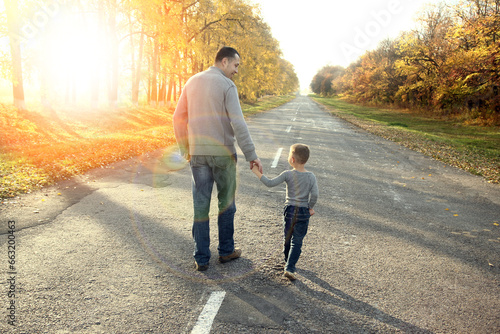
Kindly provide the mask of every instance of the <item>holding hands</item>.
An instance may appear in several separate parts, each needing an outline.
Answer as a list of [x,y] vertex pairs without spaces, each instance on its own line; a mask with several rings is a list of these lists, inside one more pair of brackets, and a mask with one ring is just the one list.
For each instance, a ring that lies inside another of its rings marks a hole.
[[263,171],[263,167],[260,159],[258,158],[255,160],[250,161],[250,168],[253,172],[255,167],[256,168],[262,175]]
[[257,165],[253,165],[255,166],[251,167],[252,172],[260,179],[263,174],[262,171],[262,166],[260,169]]

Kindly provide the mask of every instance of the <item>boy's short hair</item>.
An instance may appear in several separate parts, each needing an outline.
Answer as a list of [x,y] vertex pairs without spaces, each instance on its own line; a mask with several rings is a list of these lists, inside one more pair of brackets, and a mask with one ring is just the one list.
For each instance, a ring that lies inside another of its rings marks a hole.
[[291,146],[291,152],[297,163],[301,164],[305,164],[308,160],[310,155],[310,150],[308,146],[304,144],[295,144]]

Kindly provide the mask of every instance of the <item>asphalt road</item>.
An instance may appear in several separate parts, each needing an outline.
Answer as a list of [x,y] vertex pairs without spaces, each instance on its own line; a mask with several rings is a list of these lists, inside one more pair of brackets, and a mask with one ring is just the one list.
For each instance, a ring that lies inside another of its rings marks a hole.
[[[2,273],[0,280],[0,333],[425,333],[491,333],[500,331],[500,187],[368,133],[329,115],[307,97],[299,97],[291,102],[269,112],[250,117],[248,123],[266,174],[273,177],[289,167],[286,160],[290,144],[301,142],[310,145],[312,153],[307,168],[317,175],[320,195],[298,265],[298,280],[292,283],[282,277],[281,256],[281,214],[285,191],[284,185],[269,189],[258,182],[246,163],[240,158],[235,242],[243,251],[242,258],[223,265],[217,262],[217,227],[212,223],[212,258],[208,272],[195,272],[192,258],[190,170],[169,171],[161,151],[118,163],[41,191],[8,201],[0,205],[0,258]],[[216,219],[214,200],[212,218]]]

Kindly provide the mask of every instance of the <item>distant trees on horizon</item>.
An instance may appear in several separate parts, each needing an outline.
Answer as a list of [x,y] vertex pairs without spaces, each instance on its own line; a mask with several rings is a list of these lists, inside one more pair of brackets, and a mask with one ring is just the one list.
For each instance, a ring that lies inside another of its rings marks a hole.
[[441,113],[474,113],[480,116],[497,120],[500,114],[500,0],[463,0],[457,5],[430,5],[419,15],[419,29],[402,33],[397,39],[382,41],[376,49],[365,53],[355,62],[345,68],[338,66],[325,66],[313,77],[310,87],[314,93],[324,96],[342,95],[356,102],[398,106],[408,108],[430,110]]

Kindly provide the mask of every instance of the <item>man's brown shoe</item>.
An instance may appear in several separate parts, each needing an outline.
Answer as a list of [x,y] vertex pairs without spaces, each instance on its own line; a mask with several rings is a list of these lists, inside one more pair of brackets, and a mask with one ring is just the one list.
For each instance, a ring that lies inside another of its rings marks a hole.
[[296,280],[296,278],[295,274],[287,271],[284,272],[284,277],[285,277],[292,281]]
[[197,271],[206,271],[209,267],[209,265],[208,264],[204,265],[199,265],[195,260],[195,266]]
[[221,256],[220,255],[219,260],[221,263],[225,263],[238,258],[240,257],[242,253],[241,249],[235,248],[232,254],[225,256]]

